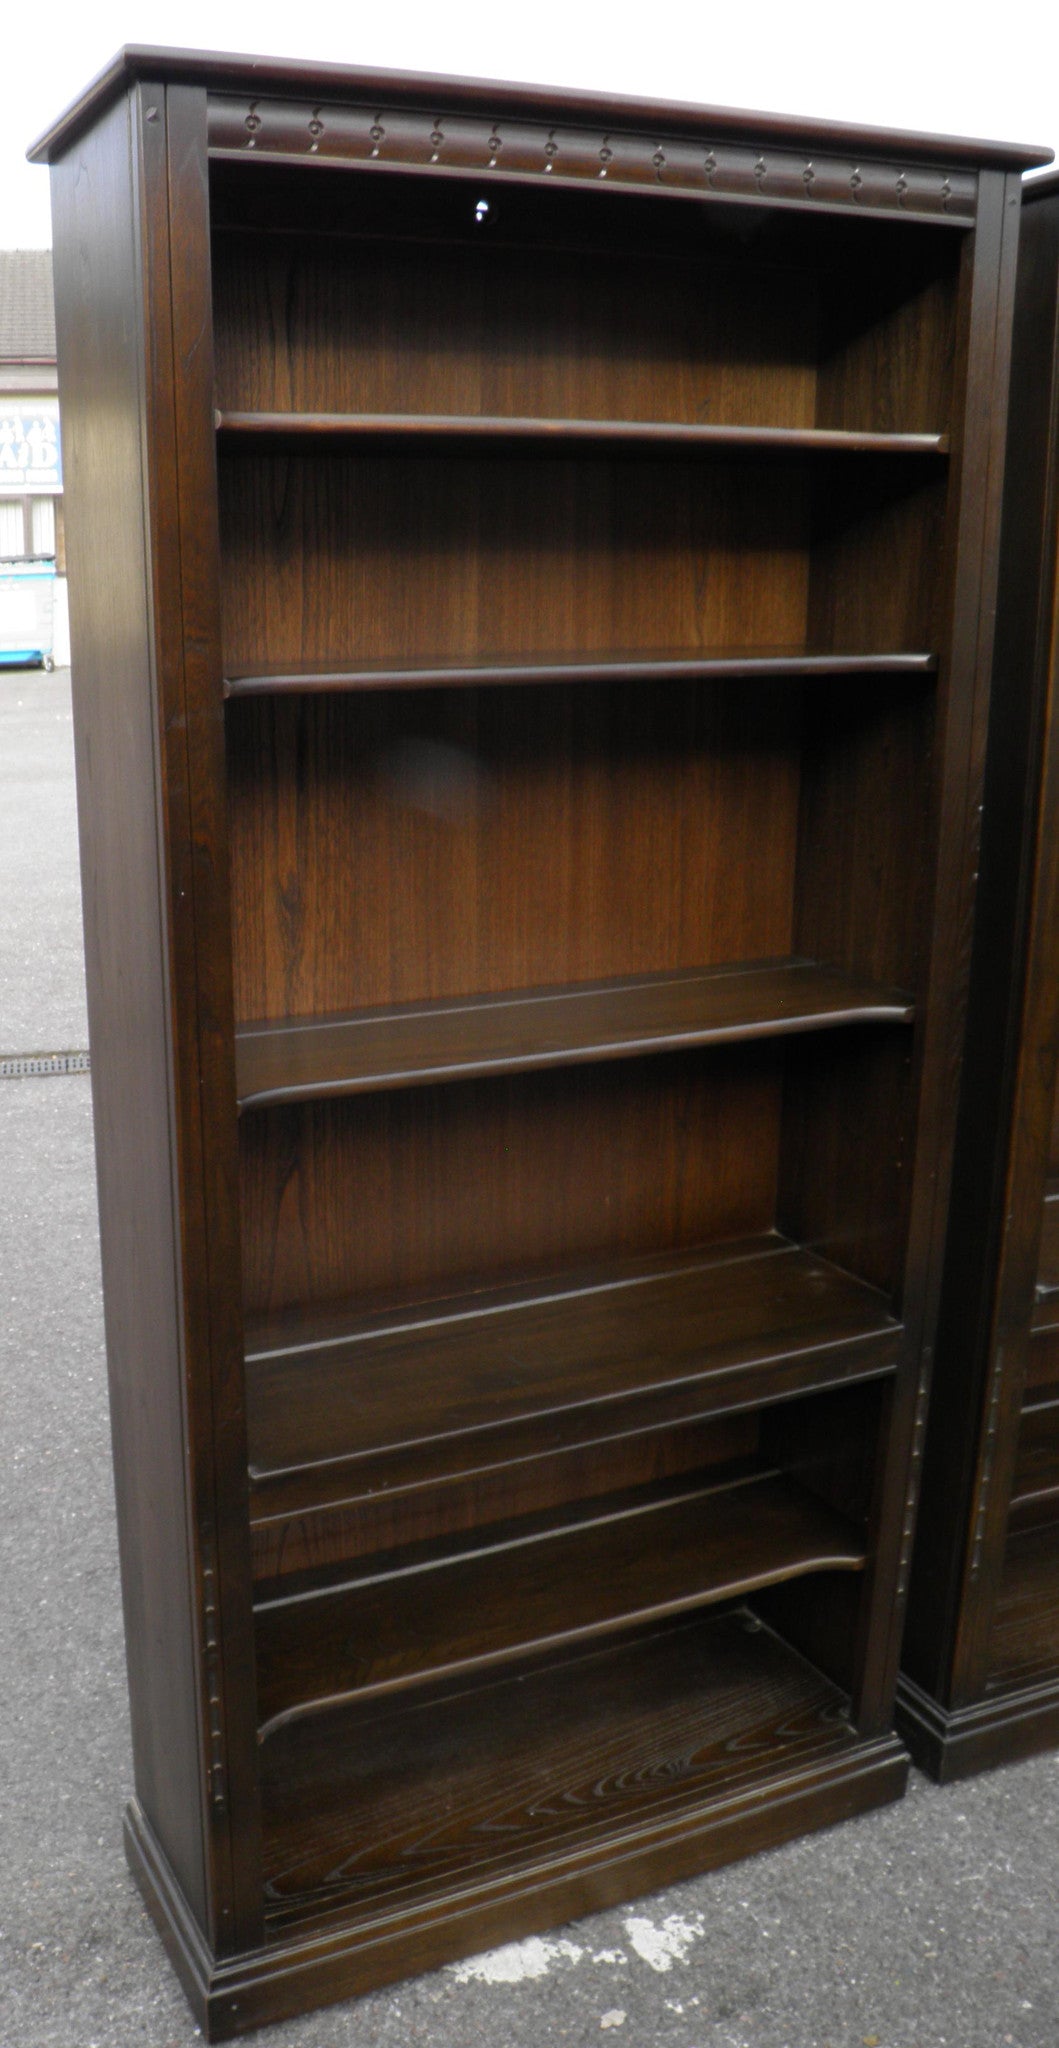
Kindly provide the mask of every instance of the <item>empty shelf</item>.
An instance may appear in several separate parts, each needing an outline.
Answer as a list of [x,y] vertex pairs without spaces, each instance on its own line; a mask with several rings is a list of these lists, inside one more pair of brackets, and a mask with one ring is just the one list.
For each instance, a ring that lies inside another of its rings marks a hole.
[[783,1475],[756,1472],[680,1490],[649,1489],[541,1529],[537,1517],[528,1535],[515,1523],[503,1525],[477,1547],[419,1552],[409,1564],[394,1552],[338,1585],[261,1600],[255,1608],[259,1719],[263,1736],[285,1719],[351,1697],[386,1693],[725,1600],[817,1570],[860,1570],[864,1563],[864,1536],[841,1517]]
[[643,683],[776,678],[807,679],[843,676],[923,676],[937,671],[937,656],[929,651],[812,651],[800,646],[689,651],[677,649],[590,655],[543,652],[534,658],[515,660],[509,655],[437,660],[403,665],[379,660],[339,667],[316,663],[234,671],[225,677],[224,692],[228,698],[306,692],[330,692],[490,686],[497,687],[587,683]]
[[[651,1847],[685,1840],[688,1875],[752,1844],[753,1817],[778,1789],[794,1797],[820,1775],[848,1776],[841,1811],[864,1804],[868,1781],[863,1744],[843,1712],[849,1703],[833,1684],[743,1611],[698,1616],[488,1677],[470,1693],[462,1681],[453,1696],[399,1695],[378,1706],[357,1705],[279,1727],[261,1749],[267,1920],[271,1933],[337,1912],[368,1928],[379,1918],[386,1926],[419,1899],[462,1901],[505,1889],[520,1871],[530,1880],[556,1860],[569,1872],[609,1866],[636,1842],[646,1886],[652,1882]],[[903,1783],[905,1760],[892,1740],[877,1765]]]
[[895,1367],[904,1334],[879,1293],[801,1248],[771,1234],[698,1251],[645,1259],[576,1276],[426,1305],[402,1317],[378,1315],[335,1325],[288,1321],[248,1332],[247,1401],[254,1519],[353,1495],[372,1486],[416,1483],[421,1475],[481,1469],[519,1454],[550,1418],[562,1417],[562,1440],[568,1444],[883,1373]]
[[349,1015],[242,1024],[236,1034],[237,1093],[240,1109],[636,1055],[870,1022],[907,1023],[915,1014],[910,996],[811,961],[791,960],[748,967],[668,974],[363,1011]]
[[590,447],[616,452],[709,451],[775,454],[883,454],[940,456],[948,453],[948,436],[938,433],[900,433],[821,428],[793,428],[668,422],[502,416],[223,410],[216,413],[215,423],[223,448],[326,444],[377,449],[420,449],[431,443],[449,448],[520,448],[536,453]]

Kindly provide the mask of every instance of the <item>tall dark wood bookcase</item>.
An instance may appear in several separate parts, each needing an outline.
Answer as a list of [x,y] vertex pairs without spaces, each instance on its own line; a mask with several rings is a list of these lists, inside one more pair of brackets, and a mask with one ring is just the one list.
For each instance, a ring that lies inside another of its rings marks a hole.
[[128,1854],[198,2013],[215,2038],[606,1904],[896,1796],[906,1780],[893,1705],[961,1057],[987,711],[1020,170],[1032,151],[521,88],[129,50],[37,147],[51,165],[100,1207],[136,1775]]
[[1017,282],[992,725],[987,772],[987,804],[965,1068],[933,1401],[900,1692],[900,1725],[919,1762],[946,1780],[1059,1743],[1059,1097],[1056,1092],[1059,1005],[1059,179],[1052,174],[1025,186]]

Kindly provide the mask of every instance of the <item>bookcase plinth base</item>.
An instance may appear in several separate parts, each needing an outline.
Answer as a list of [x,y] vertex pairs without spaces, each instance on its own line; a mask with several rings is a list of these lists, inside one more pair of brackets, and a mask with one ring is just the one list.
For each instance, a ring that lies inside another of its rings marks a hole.
[[1059,1745],[1059,1675],[1047,1684],[996,1694],[963,1709],[947,1710],[902,1673],[899,1681],[896,1706],[897,1725],[916,1765],[941,1784],[951,1783],[993,1767],[1028,1758]]
[[843,1762],[793,1778],[782,1788],[761,1788],[746,1797],[714,1803],[663,1831],[600,1846],[564,1869],[530,1871],[439,1900],[414,1915],[381,1914],[374,1923],[359,1915],[355,1927],[332,1924],[315,1938],[305,1935],[217,1962],[211,1957],[148,1821],[134,1800],[125,1809],[126,1856],[206,2040],[217,2041],[350,1997],[626,1901],[899,1799],[905,1789],[909,1756],[893,1735],[855,1746]]

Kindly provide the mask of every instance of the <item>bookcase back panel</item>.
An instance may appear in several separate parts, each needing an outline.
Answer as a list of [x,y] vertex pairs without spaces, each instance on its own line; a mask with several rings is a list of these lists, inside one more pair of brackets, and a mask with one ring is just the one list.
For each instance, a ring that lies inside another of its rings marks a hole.
[[879,220],[854,224],[760,215],[720,204],[667,210],[615,190],[562,195],[433,179],[427,192],[394,179],[305,177],[269,169],[254,187],[229,166],[215,168],[214,309],[219,403],[232,409],[492,414],[942,431],[950,416],[960,239],[949,232]]
[[487,1452],[479,1452],[479,1469],[466,1474],[449,1472],[435,1453],[435,1475],[418,1486],[389,1490],[379,1482],[377,1464],[368,1464],[361,1473],[361,1492],[340,1505],[253,1521],[251,1532],[255,1579],[260,1582],[322,1572],[326,1567],[404,1545],[454,1536],[520,1516],[552,1510],[755,1455],[759,1444],[759,1418],[755,1411],[602,1437],[598,1421],[595,1441],[580,1442],[569,1415],[556,1419],[549,1429],[541,1418],[525,1429],[519,1455],[490,1465]]
[[244,1116],[240,1126],[244,1283],[248,1315],[352,1297],[375,1301],[524,1277],[592,1258],[684,1247],[773,1227],[781,1077],[775,1049],[757,1046],[706,1056],[691,1054],[347,1100]]
[[278,1017],[785,955],[791,951],[801,712],[797,688],[786,684],[716,687],[665,685],[422,692],[244,702],[228,707],[228,760],[237,1017]]
[[812,290],[771,267],[746,269],[721,260],[682,262],[628,249],[620,254],[581,250],[541,252],[527,265],[525,253],[484,235],[476,246],[350,242],[295,237],[220,237],[215,263],[214,306],[219,404],[232,410],[443,413],[812,426],[814,422],[817,308]]
[[726,463],[524,456],[284,456],[225,457],[220,467],[225,661],[231,670],[314,661],[336,668],[358,661],[530,655],[537,649],[587,653],[804,644],[806,625],[811,478],[797,461]]
[[493,1530],[528,1517],[540,1517],[542,1529],[580,1501],[601,1512],[634,1489],[649,1487],[661,1499],[666,1480],[693,1473],[703,1485],[738,1471],[783,1471],[861,1530],[866,1529],[871,1499],[882,1384],[874,1382],[770,1407],[647,1429],[597,1424],[596,1440],[578,1441],[578,1412],[536,1417],[525,1429],[520,1456],[492,1461],[480,1445],[478,1469],[446,1470],[445,1454],[452,1446],[434,1445],[434,1472],[419,1485],[389,1488],[376,1460],[347,1473],[348,1500],[298,1513],[255,1517],[252,1532],[258,1597],[290,1596],[338,1582],[336,1570],[359,1559],[402,1549],[406,1563],[414,1563],[413,1545]]
[[1050,1179],[1059,1177],[1059,1088],[1057,1088],[1054,1101],[1049,1150],[1049,1165],[1048,1170]]

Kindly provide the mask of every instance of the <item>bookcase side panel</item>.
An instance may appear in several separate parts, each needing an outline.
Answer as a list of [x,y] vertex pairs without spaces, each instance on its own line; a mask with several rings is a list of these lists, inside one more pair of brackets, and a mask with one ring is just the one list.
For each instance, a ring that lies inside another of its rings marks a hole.
[[143,570],[149,549],[142,248],[130,102],[123,98],[52,167],[58,353],[62,388],[78,803],[106,1330],[135,1774],[138,1795],[200,1926],[208,1926],[200,1686],[192,1592],[184,1331],[175,1150],[169,939],[160,834],[159,712],[150,595]]
[[[1059,673],[1056,638],[1059,618],[1056,559],[1059,429],[1059,358],[1053,353],[1050,414],[1045,435],[1049,456],[1043,514],[1044,544],[1032,682],[1038,692],[1035,727],[1040,736],[1040,798],[1032,840],[1025,963],[1019,1046],[1002,1207],[1003,1225],[988,1338],[989,1406],[995,1411],[985,1415],[975,1478],[974,1523],[964,1585],[973,1593],[975,1578],[983,1582],[976,1599],[964,1594],[956,1643],[957,1683],[963,1692],[981,1687],[995,1662],[990,1636],[1003,1577],[1019,1579],[1010,1541],[1018,1510],[1020,1435],[1025,1442],[1028,1416],[1023,1407],[1032,1329],[1048,1321],[1053,1203],[1046,1200],[1054,1155],[1055,1086],[1059,1035]],[[1042,1582],[1027,1604],[1040,1609],[1040,1662],[1048,1662],[1047,1596]],[[1047,228],[1051,264],[1056,264],[1059,213],[1053,197]],[[1044,325],[1055,351],[1054,298],[1045,301]],[[1052,1586],[1059,1577],[1054,1529],[1050,1538]]]
[[[990,728],[981,865],[960,1118],[939,1328],[936,1389],[925,1454],[923,1503],[912,1580],[903,1665],[910,1678],[949,1709],[981,1692],[988,1623],[995,1597],[1013,1463],[1018,1403],[1010,1413],[1016,1349],[999,1345],[1007,1360],[989,1433],[989,1458],[983,1463],[990,1362],[998,1357],[991,1327],[998,1294],[997,1259],[1011,1268],[1012,1228],[1003,1226],[1010,1199],[1003,1182],[1008,1168],[1033,1182],[1037,1214],[1029,1265],[1020,1249],[1020,1319],[1026,1325],[1033,1291],[1036,1222],[1048,1150],[1043,1127],[1017,1166],[1008,1153],[1019,1085],[1019,1033],[1029,1026],[1026,968],[1048,674],[1055,482],[1047,461],[1057,397],[1054,355],[1055,295],[1059,264],[1059,203],[1054,197],[1023,208],[1013,340],[1012,396],[994,672],[998,709]],[[1019,1215],[1017,1235],[1026,1240],[1026,1218]]]
[[144,148],[168,194],[169,288],[159,287],[157,325],[171,320],[171,347],[159,377],[172,425],[172,469],[167,513],[176,520],[176,541],[156,558],[166,683],[166,726],[173,920],[182,942],[174,1009],[181,1047],[177,1062],[185,1184],[185,1283],[197,1369],[193,1387],[200,1591],[205,1628],[210,1797],[219,1897],[213,1941],[220,1955],[255,1944],[261,1933],[260,1856],[248,1527],[231,978],[231,915],[228,872],[221,665],[205,93],[193,84],[166,89],[164,126],[144,116]]
[[879,1535],[861,1694],[864,1726],[872,1726],[877,1700],[891,1716],[911,1551],[940,1286],[956,1124],[955,1107],[963,1049],[980,840],[990,685],[1020,183],[1000,172],[984,171],[980,177],[978,226],[966,243],[957,328],[949,524],[933,604],[941,656],[931,838],[933,886],[925,910],[926,946],[922,965],[923,1021],[918,1054],[907,1239],[899,1300],[908,1335],[910,1370],[899,1378],[888,1466],[881,1479]]

